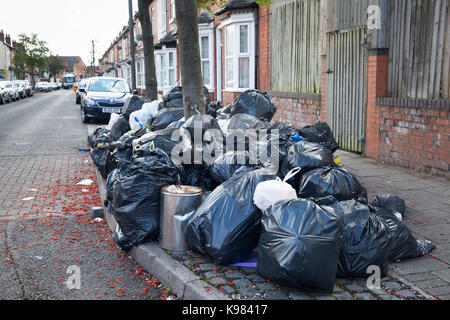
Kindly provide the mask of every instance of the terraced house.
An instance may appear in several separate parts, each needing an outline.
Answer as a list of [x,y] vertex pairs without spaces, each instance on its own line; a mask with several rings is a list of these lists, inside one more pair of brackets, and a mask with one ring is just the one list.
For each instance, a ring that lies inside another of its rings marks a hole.
[[[198,21],[203,80],[213,99],[228,104],[246,89],[257,89],[268,92],[279,109],[274,120],[290,121],[299,127],[327,120],[343,149],[359,153],[375,160],[450,177],[450,17],[448,0],[274,0],[270,7],[259,7],[253,0],[229,0],[220,8],[214,8],[213,15],[205,11],[199,13]],[[154,32],[155,56],[159,93],[180,82],[176,22],[174,1],[154,0],[149,7]],[[101,58],[101,67],[104,74],[122,77],[130,80],[130,65],[128,31],[126,26]],[[137,84],[142,94],[144,87],[143,57],[140,26],[136,18],[135,27]]]
[[15,42],[11,40],[11,36],[9,34],[5,34],[3,30],[0,30],[0,81],[5,80],[9,81],[16,80],[14,72],[15,68],[13,62],[14,54],[17,49],[16,48]]

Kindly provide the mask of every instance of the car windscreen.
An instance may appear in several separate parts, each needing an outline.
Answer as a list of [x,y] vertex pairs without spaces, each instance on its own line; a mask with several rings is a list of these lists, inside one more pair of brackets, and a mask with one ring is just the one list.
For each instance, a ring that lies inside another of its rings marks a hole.
[[19,83],[14,83],[15,88],[16,87],[20,87],[22,85]]
[[73,83],[75,82],[75,78],[73,77],[68,77],[64,78],[64,81],[67,83]]
[[89,85],[88,91],[93,92],[104,92],[125,93],[130,93],[130,89],[127,82],[125,80],[115,79],[98,79],[91,81]]

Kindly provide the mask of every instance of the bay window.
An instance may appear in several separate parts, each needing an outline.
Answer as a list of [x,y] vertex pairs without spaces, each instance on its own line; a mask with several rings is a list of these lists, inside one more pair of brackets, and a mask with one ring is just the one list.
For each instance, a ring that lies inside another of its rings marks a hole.
[[176,70],[176,49],[163,49],[157,51],[155,55],[156,59],[156,70],[158,86],[159,89],[169,88],[176,85],[177,81]]
[[255,50],[253,41],[254,37],[253,22],[240,22],[236,23],[231,23],[225,26],[225,87],[227,90],[242,91],[254,87],[254,60]]

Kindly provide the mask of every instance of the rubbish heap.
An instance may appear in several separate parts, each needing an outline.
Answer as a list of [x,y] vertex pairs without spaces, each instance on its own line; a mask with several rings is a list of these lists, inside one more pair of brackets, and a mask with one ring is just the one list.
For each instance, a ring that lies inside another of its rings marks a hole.
[[325,122],[298,129],[288,122],[270,122],[277,110],[266,93],[255,90],[246,91],[227,107],[216,101],[207,104],[207,114],[184,119],[182,87],[175,87],[164,96],[162,101],[145,102],[139,97],[127,102],[122,115],[114,115],[108,126],[101,126],[88,138],[94,162],[107,183],[105,204],[120,226],[114,240],[125,250],[144,242],[158,240],[160,235],[161,189],[181,185],[202,188],[203,202],[186,217],[182,233],[189,248],[208,257],[215,263],[227,265],[245,261],[256,249],[258,256],[257,271],[261,276],[284,285],[321,293],[332,293],[336,277],[367,277],[367,267],[377,265],[386,276],[388,261],[424,256],[434,249],[432,242],[416,239],[401,221],[407,204],[395,195],[378,195],[370,204],[365,187],[335,159],[334,153],[339,147],[329,126]]

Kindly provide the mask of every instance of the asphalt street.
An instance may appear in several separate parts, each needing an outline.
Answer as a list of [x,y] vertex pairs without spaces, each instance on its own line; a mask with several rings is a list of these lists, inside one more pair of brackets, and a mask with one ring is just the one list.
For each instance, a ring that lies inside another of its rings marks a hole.
[[[86,147],[87,126],[81,122],[79,106],[75,104],[75,95],[70,89],[46,93],[36,93],[34,97],[0,106],[0,299],[29,300],[48,299],[52,300],[141,299],[172,299],[176,297],[156,279],[144,270],[114,243],[105,221],[94,221],[90,215],[90,208],[101,205],[92,162],[88,153],[79,151],[79,147]],[[85,179],[90,179],[94,182],[88,186],[81,186],[76,184]]]

